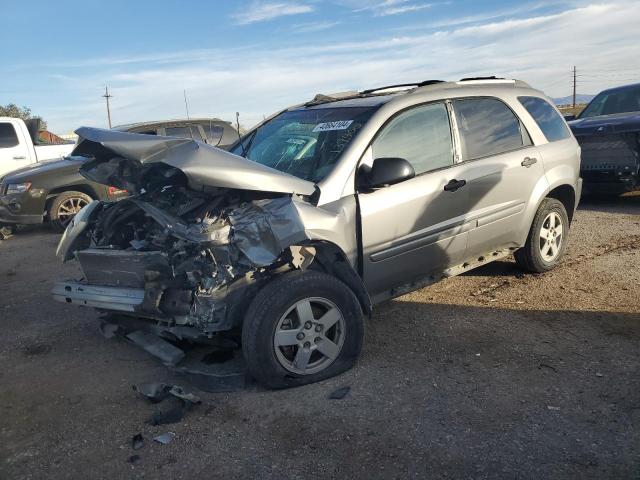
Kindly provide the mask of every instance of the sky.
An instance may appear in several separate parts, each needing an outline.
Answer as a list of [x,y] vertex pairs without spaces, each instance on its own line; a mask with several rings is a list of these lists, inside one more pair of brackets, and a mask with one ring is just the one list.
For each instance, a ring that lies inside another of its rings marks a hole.
[[577,93],[593,94],[608,87],[640,81],[640,1],[510,1],[334,0],[252,0],[218,1],[120,0],[46,1],[0,0],[0,104],[14,103],[28,107],[46,120],[51,131],[64,135],[83,125],[107,127],[104,87],[109,86],[113,125],[186,117],[184,91],[191,117],[217,117],[232,121],[239,111],[241,125],[248,127],[277,110],[311,99],[315,94],[354,90],[433,79],[456,80],[464,77],[493,75],[522,79],[553,97],[571,95],[573,65],[577,66]]

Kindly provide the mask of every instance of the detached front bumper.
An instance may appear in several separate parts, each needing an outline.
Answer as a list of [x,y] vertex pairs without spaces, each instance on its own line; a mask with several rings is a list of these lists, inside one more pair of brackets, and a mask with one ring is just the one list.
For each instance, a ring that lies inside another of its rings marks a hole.
[[136,312],[138,307],[143,303],[145,295],[144,289],[129,288],[102,286],[89,285],[81,282],[65,281],[55,283],[52,292],[53,298],[60,302],[101,309],[112,311],[132,313]]

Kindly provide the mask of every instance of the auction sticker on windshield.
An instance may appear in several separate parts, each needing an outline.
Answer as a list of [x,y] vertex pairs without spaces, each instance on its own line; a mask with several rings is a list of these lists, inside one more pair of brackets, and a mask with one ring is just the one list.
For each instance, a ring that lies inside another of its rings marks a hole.
[[336,121],[330,122],[320,123],[316,125],[312,132],[319,132],[340,130],[344,130],[348,128],[353,122],[353,120],[344,120],[340,121]]

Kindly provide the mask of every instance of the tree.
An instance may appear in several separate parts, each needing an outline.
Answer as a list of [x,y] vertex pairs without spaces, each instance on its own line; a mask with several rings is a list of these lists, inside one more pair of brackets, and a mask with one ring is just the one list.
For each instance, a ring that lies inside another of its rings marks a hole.
[[[0,116],[19,118],[27,120],[35,117],[32,114],[31,109],[25,106],[19,107],[12,103],[11,103],[4,106],[0,105]],[[46,130],[47,126],[46,122],[41,119],[41,129]]]

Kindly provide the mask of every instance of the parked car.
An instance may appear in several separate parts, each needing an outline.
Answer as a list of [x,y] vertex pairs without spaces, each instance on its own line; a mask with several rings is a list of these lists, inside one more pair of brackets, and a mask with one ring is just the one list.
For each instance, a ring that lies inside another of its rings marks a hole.
[[34,165],[44,161],[62,158],[70,153],[74,147],[74,143],[49,145],[40,143],[38,134],[40,119],[31,119],[26,122],[20,118],[0,117],[0,177],[8,172]]
[[518,266],[539,273],[555,267],[563,256],[572,218],[581,193],[579,147],[562,117],[546,96],[519,80],[468,80],[457,82],[423,82],[401,90],[388,87],[335,96],[320,95],[308,103],[284,110],[250,131],[229,152],[174,139],[127,135],[119,132],[82,128],[74,154],[90,157],[80,170],[89,180],[128,189],[133,196],[116,203],[92,202],[77,215],[62,237],[57,253],[64,262],[77,257],[85,279],[58,282],[52,291],[55,300],[115,313],[129,330],[147,329],[167,339],[207,340],[215,336],[239,338],[250,375],[272,389],[304,384],[333,376],[353,366],[363,342],[364,319],[376,304],[514,253]]
[[640,83],[608,89],[598,94],[576,118],[569,124],[582,149],[581,175],[585,183],[585,192],[600,194],[620,194],[640,187]]
[[[86,159],[85,157],[76,157],[52,161],[35,163],[5,175],[0,181],[0,225],[36,224],[48,221],[55,230],[63,231],[68,223],[79,210],[93,200],[115,200],[128,195],[125,190],[109,185],[102,185],[88,180],[79,173],[79,168]],[[163,122],[148,122],[114,127],[118,131],[141,133],[148,135],[165,135],[177,137],[190,138],[218,146],[224,146],[238,140],[238,134],[229,123],[218,119],[194,119],[192,120],[174,120]],[[69,155],[74,145],[65,146]]]

